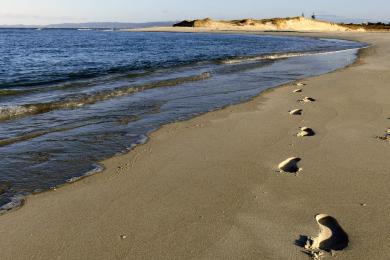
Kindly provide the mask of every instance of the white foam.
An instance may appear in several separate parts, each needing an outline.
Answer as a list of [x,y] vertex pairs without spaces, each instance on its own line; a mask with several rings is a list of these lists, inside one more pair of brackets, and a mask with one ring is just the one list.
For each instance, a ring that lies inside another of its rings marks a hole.
[[270,60],[285,59],[295,57],[308,56],[321,55],[325,55],[335,53],[358,50],[361,49],[366,48],[368,47],[359,47],[357,48],[353,48],[340,50],[323,52],[308,52],[298,53],[300,52],[294,53],[278,53],[266,55],[257,56],[253,57],[247,57],[228,59],[221,62],[224,64],[235,64],[247,62],[254,62],[264,60]]
[[0,214],[3,214],[13,209],[21,207],[23,204],[25,196],[20,194],[19,194],[10,198],[11,201],[9,203],[5,204],[0,207]]
[[95,174],[103,171],[104,169],[104,167],[103,166],[98,164],[94,164],[95,168],[91,170],[80,176],[71,178],[66,181],[68,183],[73,183],[77,181],[86,177],[91,176]]
[[0,119],[4,119],[12,117],[14,117],[25,114],[31,111],[27,108],[22,106],[0,106]]

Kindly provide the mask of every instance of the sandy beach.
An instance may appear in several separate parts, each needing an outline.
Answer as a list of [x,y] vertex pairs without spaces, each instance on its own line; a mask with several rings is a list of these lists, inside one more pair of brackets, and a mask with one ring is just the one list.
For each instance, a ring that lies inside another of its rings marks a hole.
[[[1,259],[311,259],[296,242],[302,236],[317,237],[320,231],[315,215],[327,213],[334,221],[323,223],[321,240],[341,239],[349,245],[343,250],[335,252],[335,256],[325,255],[325,259],[390,259],[390,193],[389,189],[390,177],[389,142],[384,137],[390,124],[390,33],[283,33],[289,35],[351,39],[370,43],[372,47],[362,50],[356,64],[332,73],[302,80],[303,85],[289,84],[265,92],[251,101],[206,114],[185,122],[170,124],[151,134],[150,141],[128,153],[104,161],[105,171],[54,191],[30,196],[22,208],[0,216],[0,239]],[[289,113],[297,109],[302,111],[299,116]],[[301,133],[308,128],[312,130],[309,134]],[[342,228],[346,234],[337,231]]]

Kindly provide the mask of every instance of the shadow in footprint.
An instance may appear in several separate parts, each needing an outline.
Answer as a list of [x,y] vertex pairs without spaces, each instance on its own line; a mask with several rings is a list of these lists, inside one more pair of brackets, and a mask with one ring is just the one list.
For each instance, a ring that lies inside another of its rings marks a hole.
[[[309,239],[309,237],[302,235],[300,235],[300,236],[297,240],[296,239],[294,244],[297,246],[302,247],[300,248],[305,248],[306,244]],[[302,250],[301,252],[311,257],[315,256],[314,255],[313,252],[309,251],[305,249],[306,250]]]
[[316,134],[314,130],[310,128],[306,127],[301,127],[300,130],[302,130],[298,133],[297,134],[298,137],[308,137],[315,136]]
[[304,248],[309,238],[308,236],[300,235],[298,239],[294,241],[296,242],[294,244],[297,246]]
[[303,111],[302,109],[294,109],[296,110],[291,110],[289,111],[290,115],[302,115]]
[[292,158],[287,159],[279,164],[278,167],[280,171],[280,172],[285,173],[296,173],[300,171],[301,170],[298,166],[298,162],[302,161],[301,160],[301,158],[292,157]]
[[349,242],[349,238],[347,233],[341,227],[336,219],[330,216],[324,215],[319,215],[318,220],[317,218],[318,223],[327,229],[329,229],[331,233],[329,238],[321,241],[320,240],[319,249],[329,252],[333,250],[335,251],[339,251],[344,249],[348,246]]
[[347,233],[345,232],[336,219],[328,215],[322,214],[316,215],[316,220],[320,228],[320,233],[316,238],[312,238],[307,236],[300,235],[299,239],[295,240],[295,245],[296,245],[306,249],[303,252],[311,256],[315,257],[319,256],[321,252],[326,252],[330,253],[333,251],[339,251],[343,250],[348,246],[349,242],[349,238]]
[[315,99],[310,97],[306,97],[297,101],[301,103],[307,103],[314,102],[317,100]]

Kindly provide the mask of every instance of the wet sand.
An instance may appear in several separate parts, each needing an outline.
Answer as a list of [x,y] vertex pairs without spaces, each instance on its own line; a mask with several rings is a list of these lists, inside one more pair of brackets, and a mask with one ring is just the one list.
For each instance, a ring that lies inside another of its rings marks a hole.
[[[390,124],[390,33],[345,33],[333,34],[297,33],[304,36],[333,37],[364,41],[374,45],[362,51],[356,64],[336,72],[303,80],[301,85],[290,84],[265,92],[251,101],[200,116],[188,121],[168,125],[153,133],[149,142],[124,155],[104,161],[106,171],[54,191],[47,192],[29,197],[23,207],[0,217],[0,239],[1,259],[287,259],[310,259],[302,247],[306,236],[311,236],[307,250],[323,249],[345,249],[335,252],[338,259],[387,259],[390,252],[390,208],[388,204],[390,197],[390,143],[377,137],[384,136]],[[307,136],[301,133],[308,127],[316,134]],[[294,109],[302,109],[301,115],[290,115]],[[311,97],[314,102],[297,102]],[[303,91],[294,93],[297,88]]]

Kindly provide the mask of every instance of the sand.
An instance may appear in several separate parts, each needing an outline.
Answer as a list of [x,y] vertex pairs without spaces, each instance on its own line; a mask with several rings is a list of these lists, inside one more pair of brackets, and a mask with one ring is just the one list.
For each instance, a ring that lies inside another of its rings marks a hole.
[[[325,251],[311,255],[330,259],[333,249],[337,259],[388,259],[390,252],[390,192],[389,188],[390,178],[389,142],[377,139],[386,132],[390,124],[390,33],[341,33],[337,34],[302,34],[298,35],[354,39],[371,43],[372,47],[363,51],[358,62],[353,66],[328,74],[303,80],[301,87],[305,94],[291,93],[296,84],[287,85],[265,92],[251,101],[200,116],[192,120],[168,125],[153,133],[149,142],[127,154],[104,161],[106,171],[53,191],[31,196],[21,209],[0,216],[0,239],[1,259],[310,259],[310,254],[302,252],[308,248]],[[285,174],[278,171],[278,164],[291,157],[300,158],[299,166],[303,170],[296,174]],[[315,129],[315,137],[297,138],[297,130],[305,125]],[[308,104],[297,104],[297,98],[316,97],[316,102]],[[303,115],[293,117],[288,112],[302,105]],[[341,251],[333,247],[340,242],[344,245]]]

